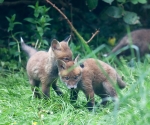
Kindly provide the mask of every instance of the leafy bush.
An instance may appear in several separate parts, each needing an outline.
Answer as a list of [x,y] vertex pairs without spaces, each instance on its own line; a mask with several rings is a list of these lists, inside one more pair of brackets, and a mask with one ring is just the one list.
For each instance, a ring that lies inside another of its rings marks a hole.
[[45,6],[39,6],[39,4],[40,3],[36,2],[35,6],[31,5],[27,6],[33,9],[34,11],[33,18],[31,17],[25,18],[24,20],[28,21],[30,24],[29,23],[30,27],[33,27],[33,32],[34,32],[33,36],[39,40],[39,44],[38,48],[42,47],[41,46],[41,44],[43,49],[44,47],[44,45],[49,45],[47,41],[43,39],[43,37],[44,33],[49,32],[50,28],[48,27],[50,24],[49,22],[53,19],[51,18],[50,17],[47,13],[48,12],[50,8],[48,8]]

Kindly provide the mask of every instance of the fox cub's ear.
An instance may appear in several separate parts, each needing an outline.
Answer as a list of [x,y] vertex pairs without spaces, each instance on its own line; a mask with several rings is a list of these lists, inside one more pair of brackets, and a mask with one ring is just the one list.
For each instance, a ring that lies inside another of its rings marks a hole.
[[[76,64],[78,63],[79,57],[81,55],[78,54],[74,61],[75,65]],[[80,67],[83,68],[84,68],[84,64],[83,63],[79,63]]]
[[63,70],[66,69],[66,63],[63,61],[59,59],[57,61],[57,66],[59,70]]
[[61,45],[60,45],[59,41],[58,41],[55,39],[53,39],[52,43],[51,41],[51,46],[53,50],[60,50],[61,49]]
[[81,55],[78,54],[74,61],[76,65],[78,63],[79,57]]
[[70,35],[63,40],[63,41],[68,43],[70,41],[71,37],[71,35]]

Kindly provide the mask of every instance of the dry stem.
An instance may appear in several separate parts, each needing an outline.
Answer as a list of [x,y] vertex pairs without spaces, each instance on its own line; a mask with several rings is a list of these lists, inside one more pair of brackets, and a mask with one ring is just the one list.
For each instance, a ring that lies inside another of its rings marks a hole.
[[71,28],[75,33],[81,40],[82,42],[83,40],[85,44],[86,43],[86,44],[90,42],[99,32],[99,30],[96,30],[96,31],[88,41],[86,42],[80,34],[79,34],[72,24],[64,13],[56,6],[55,7],[55,3],[54,5],[50,0],[45,0],[50,4],[63,16],[67,21]]
[[88,44],[99,32],[99,30],[95,30],[97,31],[93,34],[92,35],[90,39],[86,42]]

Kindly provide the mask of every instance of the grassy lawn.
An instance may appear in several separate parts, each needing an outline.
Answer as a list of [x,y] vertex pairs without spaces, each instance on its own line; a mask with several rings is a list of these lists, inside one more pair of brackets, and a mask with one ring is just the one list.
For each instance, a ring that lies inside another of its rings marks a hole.
[[[146,58],[143,63],[135,63],[134,67],[129,67],[125,60],[116,68],[118,72],[122,75],[127,84],[126,88],[118,91],[119,99],[119,107],[118,107],[112,103],[106,106],[105,108],[96,106],[94,107],[94,111],[90,112],[86,109],[85,104],[86,106],[86,100],[84,95],[81,91],[79,94],[79,97],[76,104],[72,105],[69,101],[69,91],[59,80],[58,83],[65,95],[62,97],[57,96],[53,89],[51,89],[51,98],[48,100],[39,99],[35,99],[31,90],[26,73],[26,71],[14,72],[9,71],[9,72],[4,71],[0,71],[0,125],[60,125],[149,125],[150,121],[150,65]],[[101,101],[96,95],[95,97],[97,102]],[[116,65],[112,64],[114,67]]]

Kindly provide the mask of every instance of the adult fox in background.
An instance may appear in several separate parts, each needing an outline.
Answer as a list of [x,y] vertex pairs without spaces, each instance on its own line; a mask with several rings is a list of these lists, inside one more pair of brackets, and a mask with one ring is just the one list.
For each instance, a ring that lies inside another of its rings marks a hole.
[[61,42],[57,41],[56,39],[52,40],[51,45],[48,52],[44,51],[38,51],[35,49],[25,44],[22,38],[21,39],[21,46],[24,51],[28,54],[29,58],[26,68],[29,79],[30,84],[35,97],[41,98],[40,94],[38,90],[41,81],[42,91],[45,97],[50,97],[50,87],[52,84],[52,87],[58,95],[61,95],[62,93],[56,84],[56,83],[58,76],[58,69],[56,64],[56,60],[59,59],[64,61],[65,62],[71,61],[72,59],[72,52],[69,47],[68,44],[69,41],[71,37],[71,35]]
[[102,103],[100,104],[104,105],[108,102],[107,97],[111,96],[114,100],[117,99],[117,94],[113,85],[113,83],[117,83],[119,87],[120,88],[124,88],[126,85],[126,83],[122,81],[121,77],[118,74],[115,69],[110,66],[104,62],[91,58],[85,60],[82,65],[78,66],[76,66],[78,57],[74,60],[76,61],[72,61],[65,63],[64,61],[60,60],[57,61],[58,68],[59,72],[60,79],[65,83],[69,90],[70,88],[71,90],[71,95],[70,97],[71,101],[76,101],[77,99],[79,90],[82,90],[84,93],[86,97],[89,102],[87,104],[89,110],[91,110],[93,107],[95,103],[94,98],[94,93],[102,98]]
[[[150,53],[150,29],[138,29],[140,30],[136,30],[131,32],[131,36],[132,44],[137,46],[139,49],[140,56],[144,56],[146,53]],[[118,44],[119,45],[116,45],[110,53],[105,55],[106,56],[112,55],[111,54],[116,52],[122,48],[126,46],[129,46],[130,44],[130,37],[127,35],[125,35],[120,41]],[[131,55],[130,49],[127,50],[122,52],[118,55]]]

